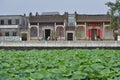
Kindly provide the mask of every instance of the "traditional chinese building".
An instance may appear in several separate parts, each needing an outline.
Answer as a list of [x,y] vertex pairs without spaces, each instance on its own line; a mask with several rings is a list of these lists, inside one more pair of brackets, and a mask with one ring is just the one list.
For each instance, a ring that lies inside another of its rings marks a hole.
[[29,27],[29,31],[30,35],[29,40],[40,40],[45,39],[46,41],[49,36],[51,40],[56,40],[54,39],[61,40],[96,40],[96,37],[105,40],[112,40],[113,38],[113,32],[110,28],[109,30],[110,22],[110,15],[104,14],[105,15],[98,14],[100,15],[90,15],[78,14],[75,12],[74,14],[70,14],[66,12],[62,15],[61,15],[57,12],[50,12],[46,13],[42,13],[41,15],[36,14],[38,15],[32,16],[32,15],[28,17],[29,19],[29,23],[30,23]]
[[102,14],[95,15],[77,14],[79,13],[68,14],[70,13],[66,12],[62,15],[57,12],[45,12],[40,15],[38,13],[35,15],[30,14],[30,15],[26,17],[24,14],[24,16],[20,15],[1,15],[0,18],[0,41],[15,41],[26,40],[30,41],[31,40],[48,40],[46,39],[55,40],[75,41],[80,40],[95,40],[99,38],[99,39],[106,40],[113,40],[113,30],[109,29],[110,23],[110,15],[105,14],[101,15]]
[[46,41],[49,36],[51,39],[52,40],[58,39],[65,40],[65,21],[67,17],[66,15],[60,15],[59,13],[55,13],[55,12],[53,13],[44,13],[41,15],[33,16],[29,16],[29,20],[30,24],[29,29],[30,27],[29,33],[30,31],[30,40],[36,40],[34,39],[40,40],[45,39]]
[[76,18],[77,25],[75,25],[79,28],[76,30],[79,30],[81,32],[83,40],[84,39],[96,40],[95,39],[96,35],[97,36],[104,40],[109,40],[113,39],[113,32],[110,28],[109,30],[110,22],[110,15],[80,15],[78,14]]

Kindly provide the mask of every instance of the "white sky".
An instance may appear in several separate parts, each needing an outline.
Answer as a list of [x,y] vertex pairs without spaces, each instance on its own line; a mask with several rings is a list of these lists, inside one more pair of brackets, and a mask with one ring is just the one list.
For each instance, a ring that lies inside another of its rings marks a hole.
[[104,4],[109,1],[114,2],[116,1],[114,0],[0,0],[0,15],[18,15],[22,14],[21,15],[25,13],[28,14],[30,13],[28,12],[32,12],[34,15],[37,11],[40,15],[43,12],[52,12],[57,11],[61,13],[62,14],[66,11],[70,13],[74,13],[75,11],[80,14],[106,14],[106,13],[108,9],[108,7]]

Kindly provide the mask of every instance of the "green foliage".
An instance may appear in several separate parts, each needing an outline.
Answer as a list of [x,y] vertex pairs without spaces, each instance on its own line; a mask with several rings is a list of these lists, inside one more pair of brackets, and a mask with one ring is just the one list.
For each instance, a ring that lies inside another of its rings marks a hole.
[[83,50],[79,49],[69,50],[65,49],[63,50],[39,50],[23,51],[7,50],[9,51],[4,50],[0,50],[0,80],[119,80],[120,78],[120,50],[101,50],[97,49],[93,50]]
[[111,28],[113,29],[120,28],[120,17],[119,19],[120,15],[120,0],[116,0],[116,2],[115,3],[111,2],[107,2],[106,5],[110,8],[109,11],[109,12],[111,16]]
[[53,30],[52,33],[52,40],[57,40],[58,34],[57,32]]

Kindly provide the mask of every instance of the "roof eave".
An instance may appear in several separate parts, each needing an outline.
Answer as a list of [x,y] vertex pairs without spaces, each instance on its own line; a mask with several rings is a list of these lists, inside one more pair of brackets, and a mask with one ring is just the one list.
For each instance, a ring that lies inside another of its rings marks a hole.
[[61,20],[62,21],[29,21],[32,22],[42,23],[46,23],[51,22],[53,23],[58,22],[65,22]]
[[110,22],[110,20],[77,20],[77,22]]

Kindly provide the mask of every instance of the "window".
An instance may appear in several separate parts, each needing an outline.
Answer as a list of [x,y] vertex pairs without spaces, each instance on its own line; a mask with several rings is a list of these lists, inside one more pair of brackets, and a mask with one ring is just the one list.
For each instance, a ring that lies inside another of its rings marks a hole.
[[5,36],[9,36],[9,32],[5,32]]
[[8,20],[8,25],[11,25],[12,24],[12,20]]
[[25,25],[25,20],[23,20],[23,25]]
[[13,32],[13,36],[17,36],[17,32]]
[[4,25],[4,20],[1,20],[1,25]]
[[0,28],[0,36],[2,36],[2,30]]
[[30,25],[37,25],[37,23],[33,22],[31,22]]
[[30,36],[33,37],[37,37],[37,27],[31,27],[30,32]]
[[106,25],[110,25],[110,22],[105,22],[104,24]]
[[74,14],[69,14],[68,17],[68,22],[69,26],[75,26],[75,21],[76,23],[75,16]]
[[19,19],[16,19],[15,22],[16,25],[19,25]]
[[85,25],[85,22],[77,22],[77,25]]
[[64,28],[60,26],[58,26],[56,30],[59,37],[64,37]]
[[56,25],[64,25],[64,23],[62,22],[57,22]]
[[0,36],[2,36],[2,32],[0,32]]

